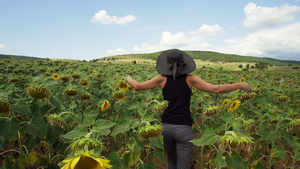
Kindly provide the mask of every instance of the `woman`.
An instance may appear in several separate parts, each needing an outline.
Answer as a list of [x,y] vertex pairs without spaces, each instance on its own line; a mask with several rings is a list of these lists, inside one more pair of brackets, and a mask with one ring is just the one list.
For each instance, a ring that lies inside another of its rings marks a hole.
[[144,82],[138,82],[129,76],[124,79],[136,90],[146,90],[158,87],[159,85],[162,89],[163,98],[169,102],[168,106],[162,115],[162,119],[163,133],[162,131],[164,146],[168,156],[168,169],[188,169],[189,167],[193,145],[190,141],[193,139],[192,125],[193,121],[191,117],[190,106],[190,101],[193,87],[206,92],[215,93],[228,93],[240,89],[244,90],[248,93],[253,92],[250,86],[246,83],[223,84],[219,85],[213,85],[203,80],[197,76],[187,74],[194,71],[196,67],[194,60],[186,53],[177,49],[172,49],[163,52],[158,58],[156,65],[157,70],[160,75]]

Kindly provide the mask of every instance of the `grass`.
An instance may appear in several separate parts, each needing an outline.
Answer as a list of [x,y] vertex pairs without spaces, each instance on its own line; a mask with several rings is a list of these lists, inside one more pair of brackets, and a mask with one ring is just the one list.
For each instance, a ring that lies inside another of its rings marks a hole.
[[[248,63],[246,62],[228,62],[224,63],[220,62],[204,61],[199,59],[195,59],[195,61],[198,69],[199,68],[211,68],[215,69],[232,70],[241,70],[243,69],[239,68],[239,65],[243,65],[244,69]],[[138,58],[130,57],[125,57],[121,59],[109,60],[99,60],[99,62],[105,62],[118,63],[129,64],[133,64],[133,61],[136,61],[137,64],[148,64],[155,65],[156,63],[157,62],[151,59]],[[250,66],[254,65],[254,63],[250,63]]]

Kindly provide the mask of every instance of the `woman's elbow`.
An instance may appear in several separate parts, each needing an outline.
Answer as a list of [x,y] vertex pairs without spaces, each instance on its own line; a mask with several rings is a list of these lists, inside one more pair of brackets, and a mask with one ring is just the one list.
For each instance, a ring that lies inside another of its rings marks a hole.
[[136,84],[136,85],[131,86],[137,91],[142,90],[143,90],[141,85]]
[[212,93],[221,94],[225,92],[222,90],[223,89],[217,86],[216,86],[212,87],[211,93],[212,91]]

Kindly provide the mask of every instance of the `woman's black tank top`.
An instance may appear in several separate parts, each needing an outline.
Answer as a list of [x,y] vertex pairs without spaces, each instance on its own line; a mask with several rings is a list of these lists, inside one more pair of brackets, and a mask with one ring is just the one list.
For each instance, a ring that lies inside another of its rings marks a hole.
[[192,92],[188,85],[186,81],[187,75],[185,74],[186,75],[182,75],[178,76],[174,81],[172,76],[167,76],[167,81],[165,85],[162,90],[163,95],[164,99],[168,101],[168,106],[164,111],[162,115],[162,123],[165,123],[179,125],[192,125],[193,121],[191,117],[190,107],[190,103],[191,97]]

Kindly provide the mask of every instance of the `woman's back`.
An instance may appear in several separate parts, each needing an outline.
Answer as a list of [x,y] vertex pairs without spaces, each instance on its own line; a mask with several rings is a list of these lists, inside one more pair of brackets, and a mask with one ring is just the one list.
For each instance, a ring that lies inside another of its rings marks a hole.
[[164,100],[167,100],[169,103],[162,116],[162,122],[165,123],[171,124],[188,125],[192,125],[192,119],[190,113],[190,104],[191,94],[192,92],[186,81],[187,77],[187,75],[186,74],[178,76],[174,81],[172,76],[167,76],[167,80],[162,90]]

